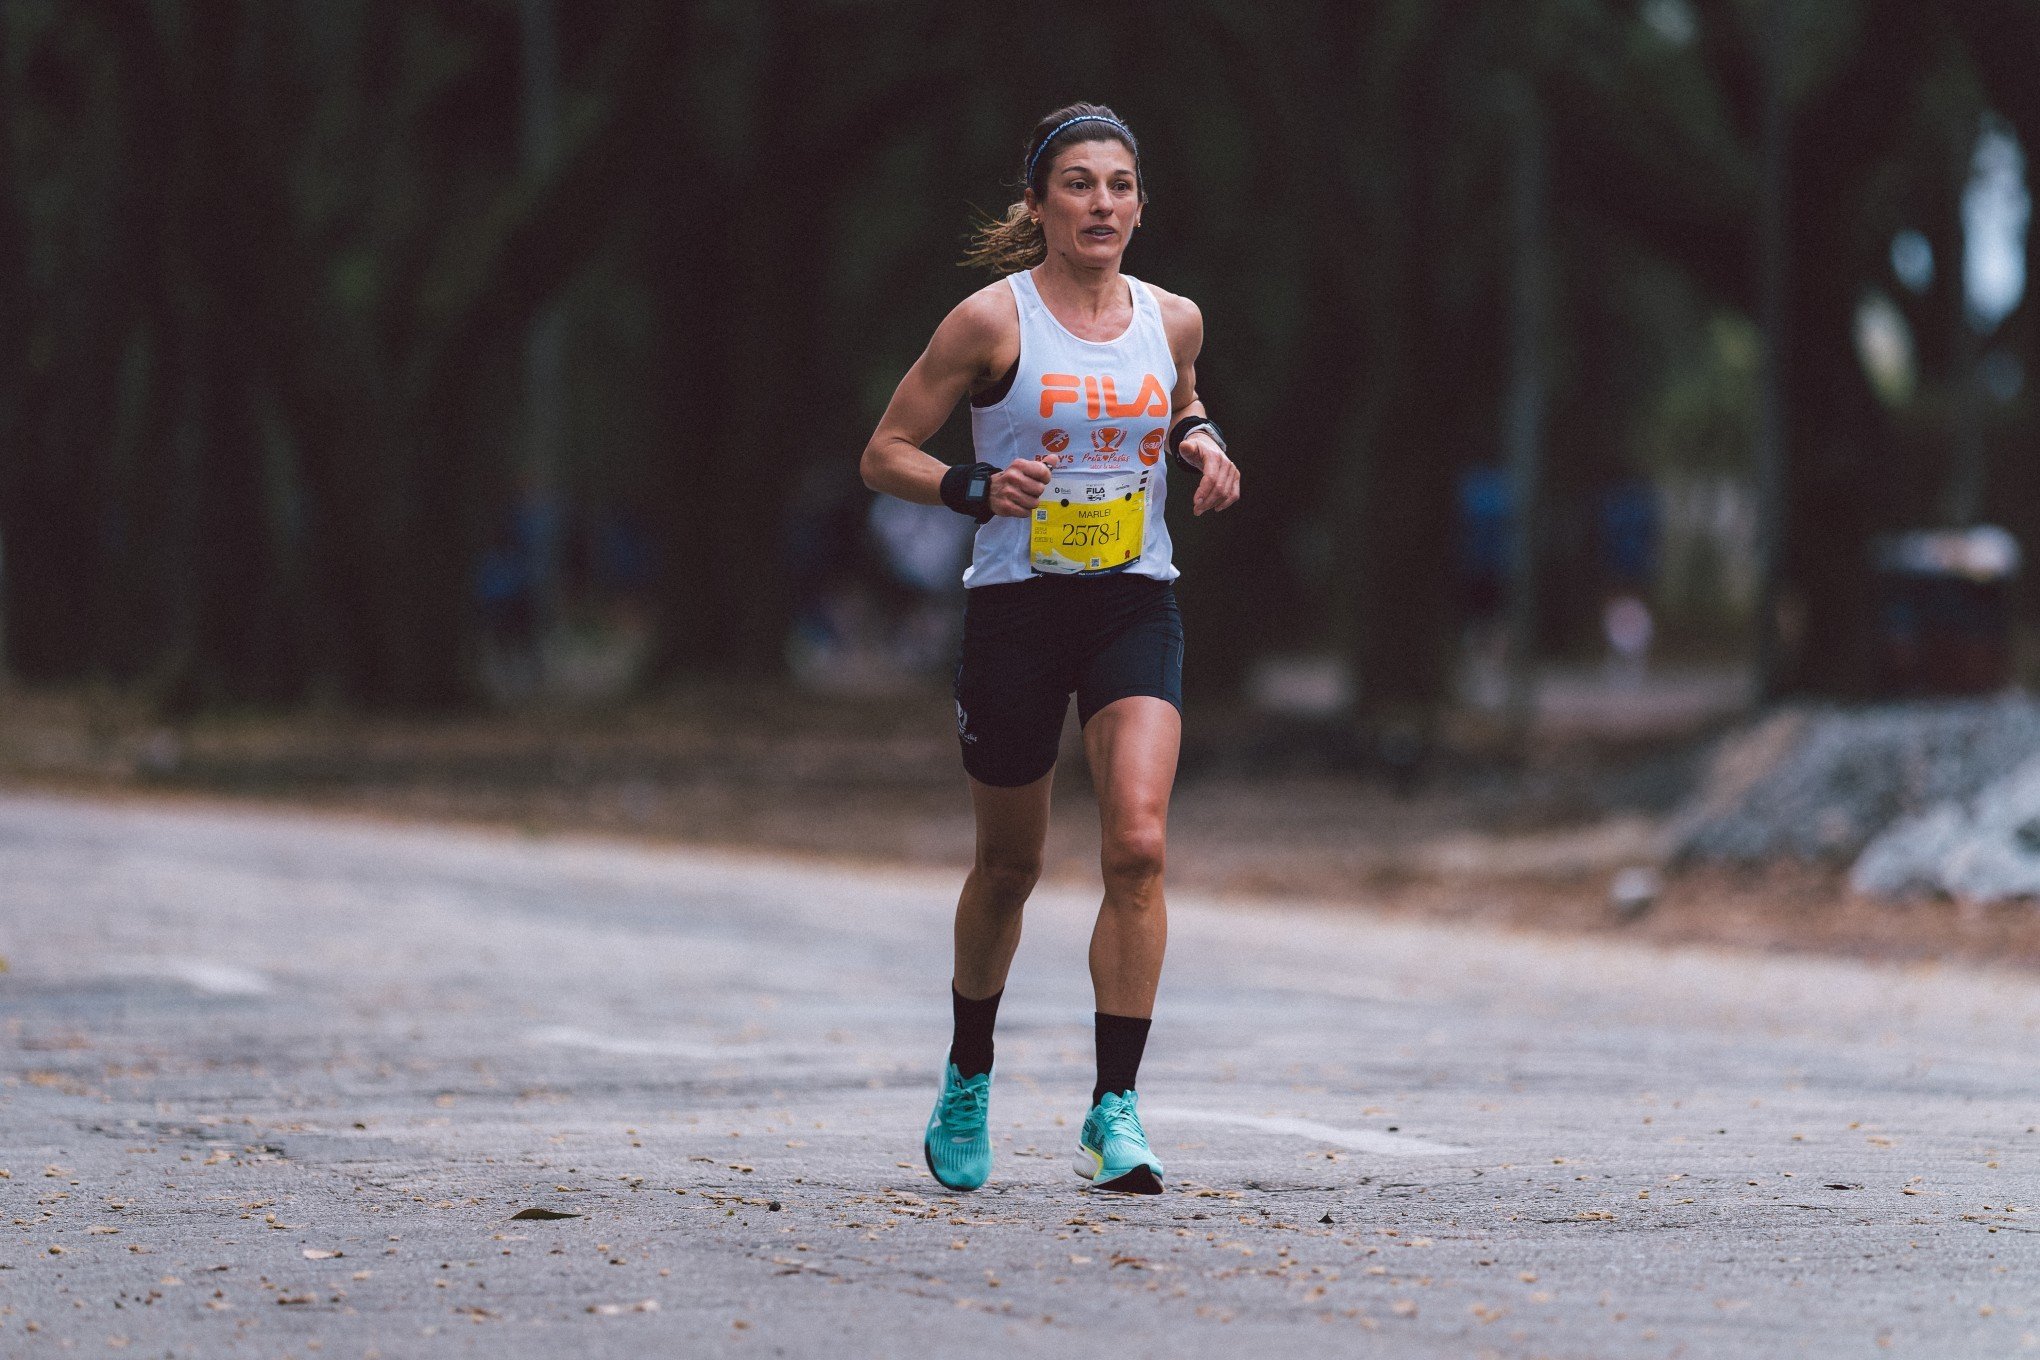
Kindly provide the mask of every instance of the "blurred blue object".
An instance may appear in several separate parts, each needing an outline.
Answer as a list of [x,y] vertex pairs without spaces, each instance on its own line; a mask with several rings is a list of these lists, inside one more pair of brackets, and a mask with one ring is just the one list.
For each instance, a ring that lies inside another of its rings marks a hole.
[[1659,506],[1654,488],[1647,481],[1633,480],[1612,485],[1602,493],[1599,509],[1599,539],[1601,563],[1610,589],[1646,592],[1654,574],[1659,534]]
[[1461,473],[1457,489],[1458,561],[1468,617],[1482,619],[1498,614],[1503,606],[1513,520],[1511,497],[1506,472],[1498,466],[1476,466]]

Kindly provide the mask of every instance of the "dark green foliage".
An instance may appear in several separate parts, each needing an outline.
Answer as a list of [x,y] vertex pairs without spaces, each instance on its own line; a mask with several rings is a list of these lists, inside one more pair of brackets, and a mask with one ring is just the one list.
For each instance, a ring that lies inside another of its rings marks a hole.
[[[559,4],[560,149],[537,169],[519,154],[520,32],[516,0],[10,0],[0,30],[0,532],[8,667],[21,676],[145,684],[171,706],[331,695],[377,705],[456,705],[473,697],[476,563],[516,482],[526,330],[550,303],[572,320],[570,494],[642,513],[664,547],[657,620],[663,674],[776,669],[798,589],[784,541],[790,501],[857,502],[856,456],[895,380],[973,278],[954,268],[972,211],[1004,208],[1031,120],[1071,97],[1112,102],[1142,134],[1153,204],[1128,269],[1199,300],[1208,320],[1203,382],[1248,471],[1242,507],[1184,536],[1205,683],[1227,681],[1264,648],[1334,645],[1354,660],[1369,707],[1425,710],[1441,697],[1458,623],[1451,499],[1461,469],[1498,459],[1509,375],[1543,384],[1542,635],[1563,642],[1593,618],[1592,566],[1564,517],[1622,470],[1682,459],[1715,468],[1752,427],[1753,382],[1721,374],[1722,334],[1747,336],[1757,309],[1763,43],[1777,45],[1789,108],[1784,584],[1811,623],[1785,683],[1846,690],[1860,668],[1862,542],[1933,502],[1948,456],[1930,385],[1952,365],[1947,298],[1909,300],[1929,388],[1925,406],[1893,412],[1873,398],[1853,351],[1854,310],[1899,225],[1947,233],[1962,119],[1993,108],[2039,151],[2040,7],[2025,0],[1693,0],[1687,41],[1626,0],[1392,0],[997,7],[869,0],[579,0]],[[1530,245],[1513,237],[1508,184],[1525,108],[1543,130],[1542,227]],[[2040,528],[2031,468],[1997,460],[1984,503],[2023,530]],[[1510,300],[1529,267],[1544,304],[1536,331],[1510,333]],[[2031,442],[2031,397],[1997,418],[1992,448]],[[2040,371],[2029,299],[2003,334]],[[965,452],[955,425],[935,451]]]

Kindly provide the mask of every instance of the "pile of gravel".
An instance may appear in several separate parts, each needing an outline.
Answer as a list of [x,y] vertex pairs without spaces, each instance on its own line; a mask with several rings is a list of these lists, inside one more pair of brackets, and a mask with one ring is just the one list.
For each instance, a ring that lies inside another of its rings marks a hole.
[[1946,801],[1920,815],[1900,819],[1871,842],[1851,870],[1851,885],[1859,892],[1888,898],[1932,893],[1978,902],[2040,897],[2040,759],[2030,759],[2011,774],[1983,788],[1972,798]]
[[[1809,706],[1786,708],[1726,741],[1715,757],[1707,786],[1671,830],[1675,857],[1682,862],[1753,865],[1784,859],[1841,867],[1852,863],[1885,830],[1910,825],[1901,853],[1867,882],[1921,884],[1917,856],[1947,854],[1962,825],[1975,821],[1978,796],[2040,757],[2040,701],[2020,695],[1986,699],[1917,702],[1845,709]],[[2001,838],[2012,833],[1994,812],[1985,834]],[[1941,818],[1922,830],[1915,822],[1930,815]],[[2028,788],[2006,784],[2007,797]]]

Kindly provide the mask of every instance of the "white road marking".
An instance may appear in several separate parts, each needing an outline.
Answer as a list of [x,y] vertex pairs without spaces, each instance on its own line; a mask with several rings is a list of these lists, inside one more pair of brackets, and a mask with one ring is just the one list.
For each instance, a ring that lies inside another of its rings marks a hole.
[[1349,1130],[1301,1118],[1249,1115],[1231,1112],[1171,1107],[1161,1107],[1143,1112],[1144,1120],[1196,1122],[1231,1125],[1293,1136],[1358,1151],[1398,1156],[1436,1156],[1468,1154],[1476,1149],[1399,1135],[1363,1130]]
[[179,982],[208,995],[227,997],[256,997],[269,995],[275,990],[270,981],[258,971],[237,965],[207,960],[179,958],[136,958],[114,961],[106,971],[117,976],[158,978]]
[[533,1031],[527,1035],[527,1042],[543,1045],[582,1048],[622,1056],[682,1058],[708,1062],[732,1060],[736,1056],[729,1047],[675,1039],[618,1037],[567,1026],[557,1026]]

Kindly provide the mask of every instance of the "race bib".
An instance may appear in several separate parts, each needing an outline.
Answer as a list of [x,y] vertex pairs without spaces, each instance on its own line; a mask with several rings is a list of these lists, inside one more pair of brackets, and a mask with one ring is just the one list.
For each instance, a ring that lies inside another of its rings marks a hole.
[[1137,563],[1143,554],[1145,519],[1151,471],[1145,469],[1114,473],[1054,473],[1031,520],[1030,559],[1034,572],[1046,574],[1084,574],[1117,571]]

